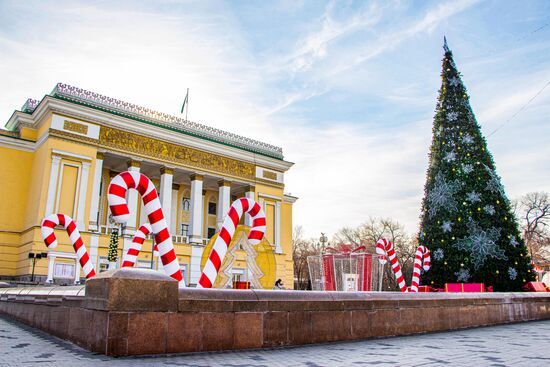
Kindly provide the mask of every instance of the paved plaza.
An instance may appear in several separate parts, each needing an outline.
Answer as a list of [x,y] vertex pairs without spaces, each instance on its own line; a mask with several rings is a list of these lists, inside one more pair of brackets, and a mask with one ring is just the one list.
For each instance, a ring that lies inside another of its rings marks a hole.
[[0,367],[25,366],[74,366],[78,367],[127,366],[174,366],[195,367],[218,366],[234,367],[295,366],[315,367],[320,366],[468,366],[550,366],[550,321],[542,321],[421,335],[352,342],[346,342],[280,349],[207,353],[153,357],[113,358],[91,353],[72,344],[2,316],[0,316]]

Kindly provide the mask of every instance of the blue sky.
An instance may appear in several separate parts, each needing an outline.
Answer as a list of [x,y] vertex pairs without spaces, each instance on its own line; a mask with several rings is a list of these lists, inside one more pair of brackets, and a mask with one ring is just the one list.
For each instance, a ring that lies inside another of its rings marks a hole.
[[157,1],[153,2],[125,1],[0,1],[0,81],[2,85],[0,115],[5,120],[29,97],[40,98],[59,81],[178,115],[186,88],[190,87],[190,119],[284,147],[285,158],[296,163],[286,176],[286,191],[299,197],[294,213],[294,224],[303,226],[307,235],[316,236],[322,231],[331,234],[343,226],[356,226],[371,216],[391,217],[403,223],[409,233],[417,230],[431,135],[431,126],[440,79],[443,35],[446,35],[471,97],[472,105],[486,137],[505,122],[505,126],[487,139],[509,197],[514,198],[531,191],[550,191],[550,121],[550,87],[543,91],[528,107],[510,121],[506,122],[550,80],[550,1],[302,1]]

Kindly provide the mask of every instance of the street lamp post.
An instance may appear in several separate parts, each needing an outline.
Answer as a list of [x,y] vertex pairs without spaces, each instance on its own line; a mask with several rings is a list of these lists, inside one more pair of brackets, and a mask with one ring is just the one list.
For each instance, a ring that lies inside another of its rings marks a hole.
[[37,259],[46,258],[48,254],[45,252],[41,253],[37,253],[29,252],[28,257],[28,258],[33,259],[32,264],[31,282],[34,282],[35,264]]
[[328,241],[328,239],[325,233],[321,232],[321,236],[319,240],[322,246],[321,248],[321,252],[325,249],[325,245]]

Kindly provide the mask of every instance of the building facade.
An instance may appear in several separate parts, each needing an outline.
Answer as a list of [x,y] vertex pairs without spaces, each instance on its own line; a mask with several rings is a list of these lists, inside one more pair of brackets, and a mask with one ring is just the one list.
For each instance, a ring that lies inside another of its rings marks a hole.
[[[118,265],[106,261],[111,231],[118,226],[110,219],[106,191],[112,177],[125,170],[141,172],[150,178],[157,188],[186,284],[196,285],[215,235],[220,227],[232,201],[240,197],[253,198],[262,205],[267,217],[267,231],[261,244],[254,248],[241,238],[249,229],[248,218],[244,218],[229,249],[217,286],[228,287],[235,281],[249,282],[256,287],[269,288],[271,280],[281,278],[287,286],[293,283],[292,243],[292,206],[297,198],[284,194],[284,174],[293,164],[284,160],[281,148],[195,123],[71,86],[60,84],[40,101],[29,99],[20,111],[15,111],[0,134],[0,162],[2,169],[0,185],[0,278],[21,281],[35,280],[52,283],[74,283],[84,278],[68,236],[61,230],[56,230],[59,246],[48,251],[41,238],[40,223],[45,216],[55,212],[72,216],[80,232],[97,273],[121,264],[122,253],[127,249],[137,228],[147,220],[139,193],[130,189],[127,198],[131,213],[128,223],[120,229],[120,246]],[[149,239],[142,247],[136,266],[158,269],[162,267],[158,258],[151,251],[152,244]],[[47,258],[30,258],[46,252]]]

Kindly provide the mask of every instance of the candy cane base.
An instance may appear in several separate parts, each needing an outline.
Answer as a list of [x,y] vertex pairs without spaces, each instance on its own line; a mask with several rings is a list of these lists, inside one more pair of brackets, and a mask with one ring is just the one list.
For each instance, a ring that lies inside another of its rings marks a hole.
[[427,272],[430,268],[430,259],[431,261],[429,249],[422,245],[418,247],[418,248],[415,254],[414,266],[412,278],[410,292],[418,292],[418,287],[420,282],[421,268],[423,268]]
[[63,214],[51,214],[42,220],[41,231],[44,242],[48,248],[53,248],[57,247],[57,240],[54,229],[58,225],[62,225],[67,232],[85,276],[88,279],[94,276],[95,272],[94,268],[81,237],[78,229],[72,218]]
[[141,195],[145,211],[153,232],[165,273],[180,282],[180,286],[185,286],[176,254],[168,227],[155,186],[148,177],[138,172],[131,172],[127,171],[119,174],[113,178],[108,188],[108,198],[109,208],[113,216],[113,219],[119,223],[126,223],[130,217],[129,208],[126,201],[126,194],[129,189],[136,189]]
[[396,257],[393,244],[385,239],[380,239],[376,244],[376,251],[378,255],[381,255],[379,259],[381,264],[385,264],[387,260],[386,259],[386,255],[389,259],[397,282],[399,287],[402,292],[407,292],[407,288],[404,279],[399,263]]

